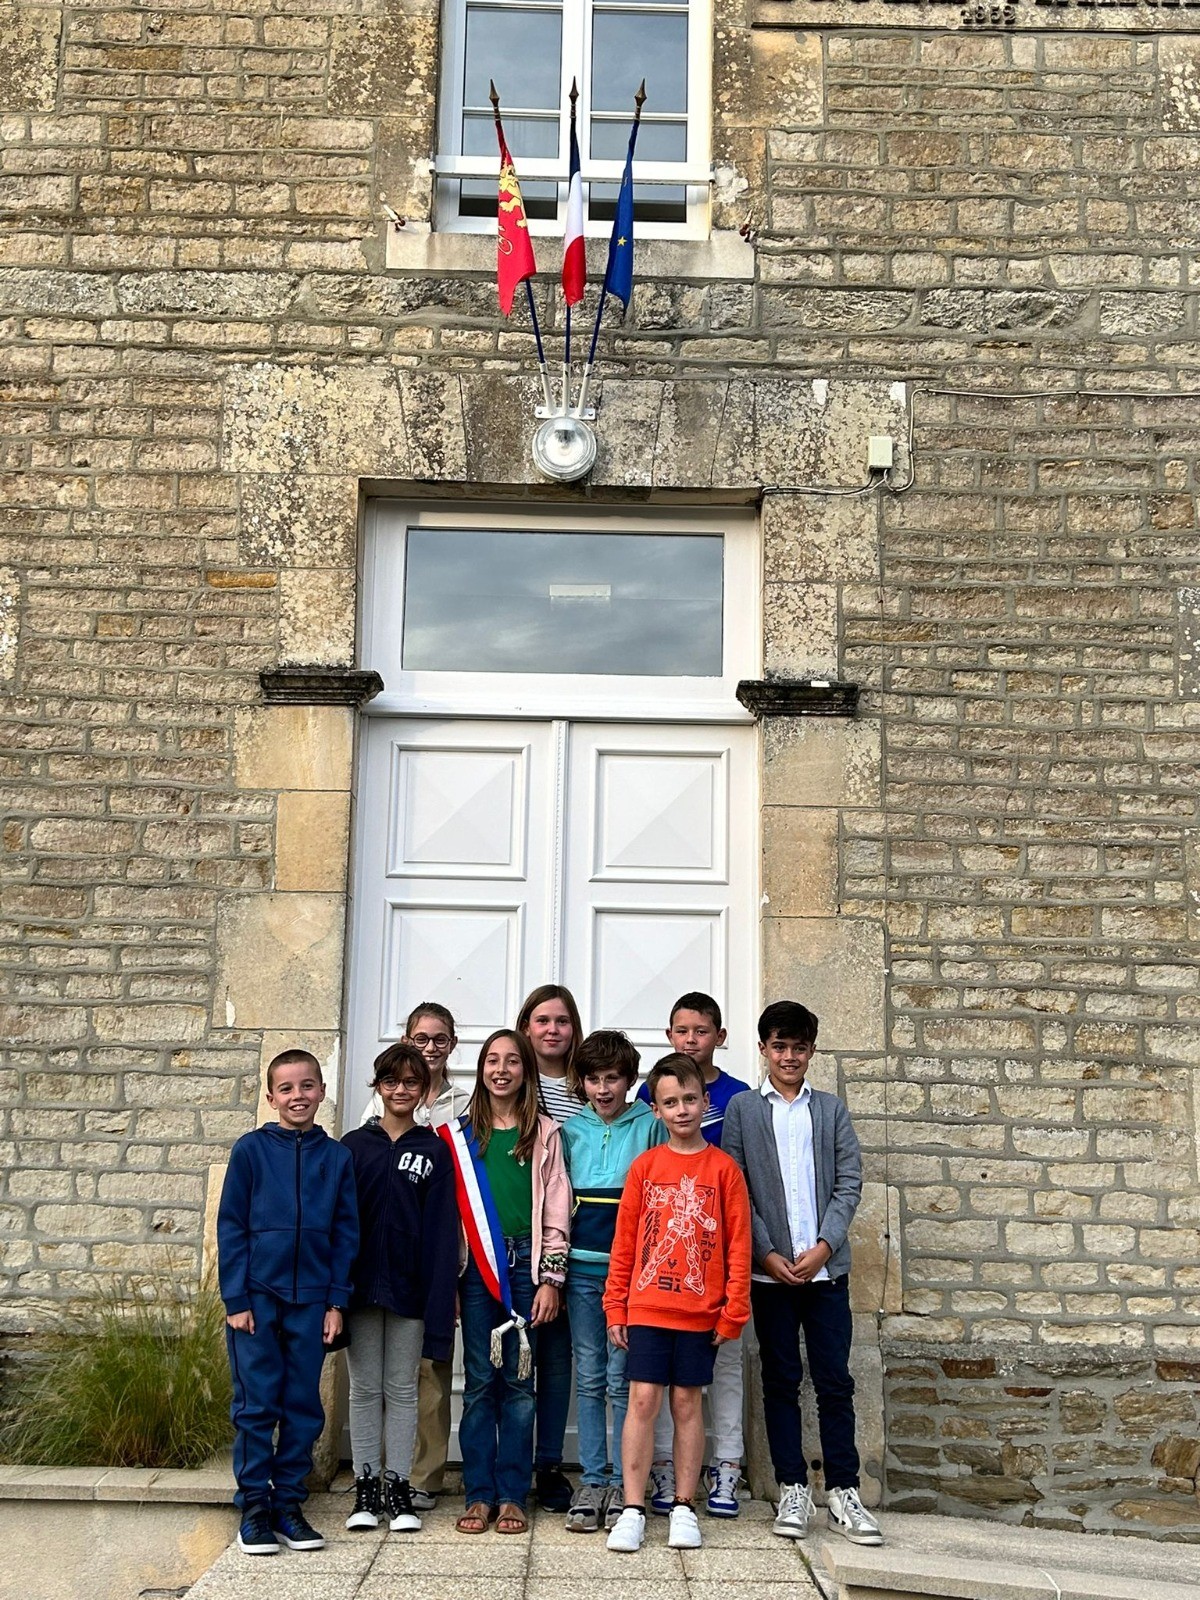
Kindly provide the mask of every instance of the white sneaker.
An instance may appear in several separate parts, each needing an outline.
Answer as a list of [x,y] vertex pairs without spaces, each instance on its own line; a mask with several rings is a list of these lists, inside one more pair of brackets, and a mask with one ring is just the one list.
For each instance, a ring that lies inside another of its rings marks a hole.
[[882,1532],[876,1519],[862,1504],[856,1488],[830,1489],[827,1494],[827,1516],[829,1526],[852,1542],[864,1545],[878,1546],[884,1542]]
[[668,1547],[674,1549],[688,1549],[699,1548],[703,1542],[696,1513],[689,1505],[677,1504],[671,1509],[669,1524]]
[[814,1508],[811,1492],[807,1484],[781,1484],[779,1504],[772,1531],[782,1537],[801,1539],[807,1537]]
[[643,1512],[632,1508],[625,1508],[621,1513],[617,1521],[608,1535],[606,1546],[608,1550],[623,1553],[636,1553],[643,1543],[645,1530],[645,1517]]

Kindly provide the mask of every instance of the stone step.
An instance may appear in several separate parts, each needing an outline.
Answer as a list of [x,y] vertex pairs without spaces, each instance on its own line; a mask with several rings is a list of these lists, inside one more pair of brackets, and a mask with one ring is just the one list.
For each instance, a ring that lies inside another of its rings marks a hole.
[[836,1600],[1196,1600],[1200,1592],[1200,1549],[1193,1545],[1152,1543],[1144,1539],[1038,1530],[1000,1523],[884,1512],[882,1518],[887,1541],[882,1547],[859,1547],[831,1534],[819,1540],[819,1557],[835,1586]]

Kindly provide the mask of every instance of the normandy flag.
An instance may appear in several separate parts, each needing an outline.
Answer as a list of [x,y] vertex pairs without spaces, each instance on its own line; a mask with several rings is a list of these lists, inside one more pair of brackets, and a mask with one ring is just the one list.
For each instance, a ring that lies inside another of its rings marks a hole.
[[586,263],[583,224],[583,207],[579,149],[576,128],[576,110],[577,86],[573,80],[571,94],[569,172],[562,274],[562,285],[565,302],[568,308],[581,302],[585,293]]
[[533,249],[519,184],[504,135],[497,106],[495,118],[500,155],[498,210],[498,294],[501,311],[507,317],[510,313],[516,286],[536,273]]

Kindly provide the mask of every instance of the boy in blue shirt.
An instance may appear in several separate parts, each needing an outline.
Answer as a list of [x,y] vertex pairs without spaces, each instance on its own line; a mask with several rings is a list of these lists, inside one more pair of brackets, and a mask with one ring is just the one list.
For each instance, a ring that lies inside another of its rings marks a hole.
[[[712,1417],[713,1461],[706,1470],[707,1493],[706,1510],[710,1516],[737,1518],[740,1508],[736,1493],[744,1447],[742,1424],[743,1404],[742,1346],[737,1338],[720,1345],[709,1396]],[[714,1053],[726,1040],[720,1007],[714,998],[700,991],[681,995],[672,1008],[666,1036],[672,1049],[694,1061],[701,1071],[709,1101],[700,1130],[708,1143],[721,1146],[725,1113],[731,1099],[750,1086],[715,1066]],[[669,1515],[674,1502],[673,1427],[668,1406],[663,1406],[655,1424],[654,1458],[650,1473],[652,1510],[659,1515]],[[650,1102],[645,1084],[639,1090],[638,1099]]]
[[[621,1438],[628,1397],[624,1350],[610,1344],[603,1301],[619,1203],[632,1160],[667,1137],[665,1126],[643,1102],[626,1098],[638,1078],[639,1053],[622,1031],[603,1030],[592,1033],[580,1046],[573,1067],[588,1104],[562,1125],[564,1158],[574,1195],[566,1295],[576,1366],[577,1410],[582,1481],[573,1498],[566,1521],[567,1532],[595,1532],[601,1524],[613,1528],[623,1509]],[[606,1471],[609,1460],[608,1404],[612,1407],[611,1480]]]
[[295,1049],[279,1053],[267,1067],[267,1099],[279,1118],[241,1137],[233,1147],[219,1206],[217,1226],[220,1289],[227,1313],[227,1345],[233,1382],[235,1503],[243,1513],[237,1545],[249,1554],[277,1555],[280,1540],[293,1550],[321,1550],[325,1541],[301,1514],[314,1445],[325,1420],[319,1389],[325,1350],[339,1335],[350,1296],[350,1272],[358,1247],[358,1220],[351,1154],[314,1123],[325,1089],[318,1060],[308,1051]]

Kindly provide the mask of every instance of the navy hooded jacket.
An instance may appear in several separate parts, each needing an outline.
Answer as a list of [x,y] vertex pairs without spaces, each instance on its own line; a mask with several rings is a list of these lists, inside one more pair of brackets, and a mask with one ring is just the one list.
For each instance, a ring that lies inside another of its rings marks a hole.
[[320,1127],[299,1131],[270,1122],[241,1137],[233,1147],[219,1206],[217,1224],[220,1293],[229,1315],[251,1309],[250,1291],[270,1293],[283,1302],[347,1307],[350,1297],[350,1268],[358,1247],[359,1227],[352,1165],[348,1153]]
[[400,1316],[424,1321],[424,1355],[431,1360],[448,1360],[452,1354],[459,1257],[459,1227],[452,1160],[444,1143],[431,1129],[417,1126],[394,1141],[379,1120],[374,1120],[346,1134],[341,1142],[352,1158],[361,1217],[360,1248],[351,1273],[353,1288],[351,1310],[377,1305]]

